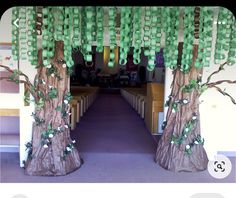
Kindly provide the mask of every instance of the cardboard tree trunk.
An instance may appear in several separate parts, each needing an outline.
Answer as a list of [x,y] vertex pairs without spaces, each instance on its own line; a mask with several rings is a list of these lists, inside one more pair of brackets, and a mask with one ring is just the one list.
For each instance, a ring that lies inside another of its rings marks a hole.
[[[156,161],[159,165],[168,170],[176,172],[186,171],[189,172],[193,172],[205,170],[207,167],[208,162],[208,158],[203,146],[203,144],[194,144],[191,150],[191,154],[188,154],[184,151],[186,150],[186,146],[193,142],[193,140],[201,134],[200,126],[199,103],[199,94],[197,89],[193,89],[190,93],[183,92],[182,87],[183,87],[189,84],[190,80],[196,80],[202,73],[202,69],[197,69],[193,66],[197,56],[198,47],[195,45],[193,49],[193,59],[191,69],[187,74],[183,73],[178,67],[173,73],[173,78],[171,96],[171,102],[167,113],[166,122],[167,122],[161,138],[158,144],[156,155]],[[181,144],[176,144],[171,142],[173,135],[176,137],[181,137],[185,128],[187,123],[192,119],[193,115],[197,115],[197,119],[192,129],[184,140],[183,140]],[[171,104],[175,101],[184,100],[182,99],[187,99],[190,103],[183,105],[178,105],[176,113],[171,107]]]
[[[55,55],[51,62],[54,67],[56,68],[61,79],[56,78],[56,76],[47,75],[48,67],[39,67],[37,72],[36,79],[38,81],[44,81],[44,83],[38,83],[37,88],[37,93],[42,92],[46,99],[43,107],[39,109],[36,108],[35,114],[38,118],[46,120],[40,125],[34,122],[33,127],[32,154],[28,159],[25,164],[25,170],[26,174],[31,175],[49,175],[53,176],[60,175],[65,175],[77,169],[81,166],[81,159],[77,149],[75,148],[71,149],[67,156],[62,157],[66,151],[67,144],[71,144],[72,141],[70,137],[70,130],[68,126],[69,120],[69,115],[70,105],[64,103],[64,97],[67,92],[68,94],[68,81],[67,68],[62,67],[62,65],[59,60],[63,60],[64,57],[63,52],[63,42],[57,41],[55,47]],[[46,149],[42,143],[42,133],[48,130],[49,126],[53,129],[51,130],[58,129],[63,130],[63,132],[57,132],[51,139],[50,137],[51,143]],[[49,92],[52,87],[57,89],[57,93],[55,98],[49,98]],[[60,109],[64,105],[64,110],[68,113],[62,117],[62,113]],[[39,53],[39,66],[42,65],[42,54]],[[36,100],[40,100],[37,97]]]

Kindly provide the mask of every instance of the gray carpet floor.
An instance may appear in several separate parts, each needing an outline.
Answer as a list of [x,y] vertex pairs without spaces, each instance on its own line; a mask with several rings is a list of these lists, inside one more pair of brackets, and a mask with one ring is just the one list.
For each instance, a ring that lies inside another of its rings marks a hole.
[[215,179],[206,171],[194,173],[174,173],[161,168],[158,164],[154,163],[154,157],[157,144],[155,140],[146,129],[143,121],[124,99],[119,94],[100,94],[95,102],[86,113],[78,124],[76,129],[71,132],[72,139],[76,139],[78,148],[85,162],[81,168],[65,176],[51,177],[28,176],[24,174],[24,169],[18,167],[19,157],[17,153],[1,153],[1,174],[0,178],[2,183],[79,183],[229,183],[236,182],[235,163],[235,158],[230,158],[233,165],[232,173],[227,177],[223,179]]

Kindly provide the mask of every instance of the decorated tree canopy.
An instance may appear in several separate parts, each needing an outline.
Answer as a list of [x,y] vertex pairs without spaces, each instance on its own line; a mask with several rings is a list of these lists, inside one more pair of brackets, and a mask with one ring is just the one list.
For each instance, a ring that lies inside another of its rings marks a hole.
[[[227,61],[228,66],[235,64],[236,48],[236,25],[234,16],[227,8],[220,7],[217,13],[217,27],[216,42],[213,43],[212,35],[214,22],[214,8],[210,7],[98,7],[88,6],[86,7],[44,7],[40,10],[39,7],[14,7],[12,11],[12,23],[19,17],[19,28],[13,25],[12,47],[14,59],[28,59],[32,65],[37,65],[37,36],[42,38],[43,60],[43,64],[46,68],[50,64],[50,60],[54,55],[54,47],[55,41],[63,41],[65,45],[64,48],[65,62],[68,68],[72,67],[74,63],[71,55],[72,51],[76,49],[81,51],[86,62],[92,61],[92,46],[96,46],[97,52],[103,52],[105,34],[109,34],[109,42],[110,52],[108,66],[113,68],[115,55],[114,50],[119,42],[119,63],[122,65],[126,64],[127,55],[130,51],[131,47],[134,47],[133,55],[135,64],[139,64],[141,60],[141,48],[143,47],[145,56],[148,58],[147,70],[152,71],[157,63],[154,55],[164,46],[164,50],[165,66],[175,70],[177,66],[178,48],[179,37],[183,37],[184,44],[180,67],[182,72],[188,72],[190,68],[192,57],[192,45],[197,43],[199,44],[198,55],[195,65],[196,68],[206,67],[210,66],[211,57],[214,57],[214,63],[218,64]],[[38,19],[41,14],[42,19],[41,24],[41,32],[35,30],[38,25]],[[106,15],[108,18],[108,24],[104,23]],[[109,31],[104,31],[106,26]],[[119,32],[115,31],[119,28]]]
[[[25,164],[26,173],[30,175],[65,175],[79,168],[84,163],[75,145],[75,141],[70,138],[70,104],[73,99],[68,87],[69,76],[74,64],[71,53],[75,50],[81,52],[87,64],[92,61],[92,46],[96,46],[96,52],[102,53],[105,45],[109,45],[110,49],[108,67],[113,67],[115,63],[115,51],[119,46],[119,65],[126,65],[128,54],[133,53],[134,63],[138,65],[141,61],[141,55],[142,49],[148,61],[146,68],[149,71],[153,71],[156,65],[164,63],[166,67],[173,70],[173,81],[171,87],[171,93],[166,104],[169,108],[166,116],[166,120],[163,124],[163,134],[159,140],[156,155],[156,160],[163,168],[173,171],[201,171],[206,169],[208,161],[207,155],[203,147],[205,140],[201,137],[199,103],[199,98],[204,91],[209,88],[214,88],[222,94],[230,98],[235,105],[236,100],[217,85],[224,83],[235,84],[236,80],[222,80],[215,82],[211,81],[212,76],[218,74],[227,65],[236,65],[236,24],[234,15],[226,8],[198,7],[98,7],[88,6],[86,7],[13,7],[12,12],[12,53],[15,60],[27,60],[36,67],[37,71],[34,82],[30,82],[29,77],[19,70],[12,70],[9,66],[0,65],[12,74],[10,77],[1,77],[0,80],[6,78],[17,83],[25,83],[28,101],[31,92],[36,111],[31,114],[35,121],[33,124],[32,139],[26,146],[29,151]],[[212,63],[219,64],[219,69],[211,74],[203,84],[202,80],[203,67],[209,67]],[[163,52],[164,60],[156,55]],[[19,18],[19,25],[14,24]]]

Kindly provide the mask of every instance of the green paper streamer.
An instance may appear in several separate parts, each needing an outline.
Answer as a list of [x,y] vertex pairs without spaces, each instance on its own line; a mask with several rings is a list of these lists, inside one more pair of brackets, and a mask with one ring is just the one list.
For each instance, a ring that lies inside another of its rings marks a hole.
[[185,73],[189,72],[191,64],[192,64],[192,53],[194,37],[194,7],[185,7],[184,10],[184,40],[183,49],[181,66],[180,70]]
[[140,63],[141,47],[142,42],[141,28],[142,23],[141,19],[142,13],[142,8],[140,7],[135,7],[134,9],[133,16],[133,20],[134,24],[133,29],[133,35],[134,47],[134,51],[133,55],[134,57],[134,61],[133,59],[134,64],[138,64]]
[[129,51],[132,44],[132,23],[132,8],[130,7],[121,7],[121,19],[120,36],[120,55],[119,64],[121,65],[125,65],[127,61],[127,55]]
[[108,65],[109,67],[113,67],[115,62],[115,56],[111,55],[112,54],[116,55],[115,54],[116,38],[115,26],[116,20],[116,8],[114,7],[109,7],[109,22],[108,20],[109,26],[109,34],[110,40],[109,38],[110,44],[110,55]]
[[96,7],[96,19],[97,31],[96,38],[97,44],[96,51],[101,53],[102,51],[103,53],[103,46],[104,38],[103,40],[104,34],[103,36],[104,32],[104,11],[102,7]]
[[[14,61],[19,60],[19,28],[14,25],[13,25],[12,26],[12,51],[13,59],[16,60]],[[19,15],[19,7],[13,7],[12,10],[12,25],[13,23],[14,24],[17,19],[18,19]]]

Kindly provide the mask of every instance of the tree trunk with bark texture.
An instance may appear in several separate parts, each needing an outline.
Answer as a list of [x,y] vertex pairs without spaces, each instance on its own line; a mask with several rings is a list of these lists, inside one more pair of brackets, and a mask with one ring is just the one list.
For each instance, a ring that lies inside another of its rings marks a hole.
[[[185,152],[186,146],[193,142],[193,140],[201,134],[200,127],[199,104],[199,93],[197,89],[193,89],[190,93],[186,93],[182,91],[181,87],[185,86],[189,84],[190,80],[196,80],[202,73],[202,69],[196,69],[194,65],[197,55],[198,46],[195,45],[193,49],[193,60],[190,71],[189,73],[185,74],[178,68],[174,71],[174,76],[172,84],[171,99],[166,118],[166,125],[161,138],[158,144],[156,155],[156,161],[159,165],[168,170],[176,172],[186,171],[189,172],[193,172],[205,170],[207,167],[208,162],[208,158],[204,148],[202,144],[193,145],[191,154],[188,154]],[[197,119],[190,132],[181,144],[175,144],[171,142],[173,135],[180,138],[186,125],[192,118],[195,115],[197,115]],[[190,102],[187,104],[177,106],[177,111],[173,113],[171,106],[174,101],[178,101],[186,99]]]
[[[67,150],[67,145],[73,145],[70,137],[69,120],[69,115],[70,105],[64,103],[64,98],[68,91],[68,81],[67,68],[62,67],[62,63],[57,60],[63,60],[64,56],[63,51],[63,42],[59,41],[55,45],[55,55],[51,62],[56,69],[61,79],[60,81],[56,76],[48,75],[48,68],[40,66],[42,63],[42,51],[39,52],[39,66],[35,80],[38,82],[36,87],[37,93],[37,98],[34,99],[38,102],[43,93],[46,102],[42,108],[36,108],[35,112],[35,116],[40,119],[44,119],[44,122],[40,124],[35,121],[33,125],[32,154],[27,160],[25,164],[25,173],[29,175],[55,176],[60,175],[65,175],[77,169],[81,166],[81,159],[77,149],[74,148]],[[50,92],[53,88],[57,89],[56,97],[50,97]],[[43,132],[45,135],[45,131],[54,134],[48,137],[50,138],[44,138],[49,135],[43,136]],[[66,113],[63,118],[61,108]],[[44,145],[48,142],[48,147]]]

